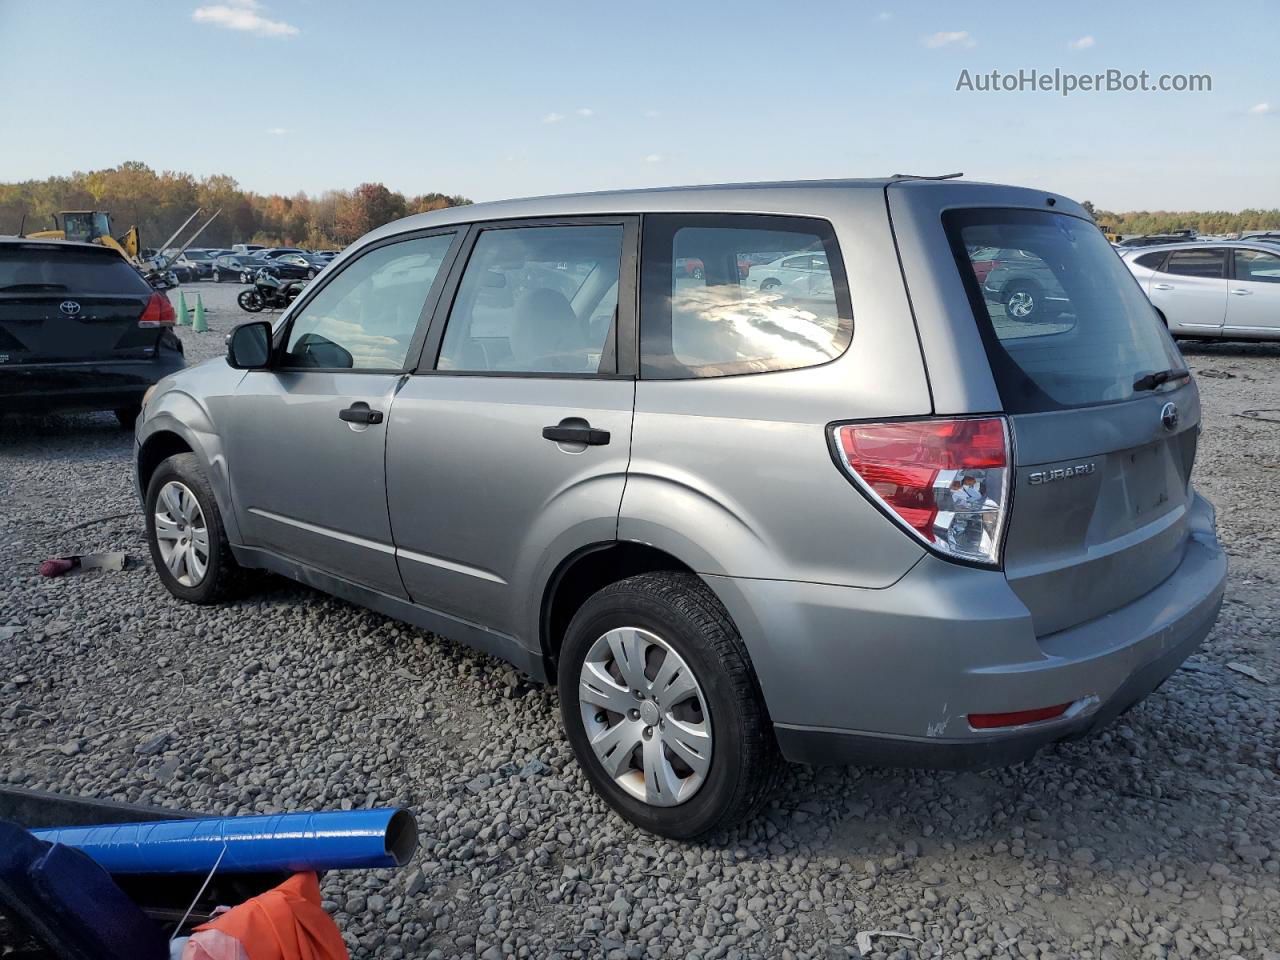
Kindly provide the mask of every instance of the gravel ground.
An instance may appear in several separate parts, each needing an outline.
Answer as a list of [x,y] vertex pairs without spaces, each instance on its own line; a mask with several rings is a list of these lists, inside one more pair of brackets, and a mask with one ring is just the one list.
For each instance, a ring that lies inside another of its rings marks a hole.
[[[0,422],[0,779],[37,788],[226,814],[397,803],[414,809],[424,832],[419,854],[407,869],[328,876],[324,892],[355,957],[854,957],[857,932],[890,929],[920,940],[874,938],[870,957],[1280,957],[1280,655],[1280,597],[1275,506],[1280,500],[1280,425],[1239,417],[1245,409],[1280,408],[1280,346],[1192,345],[1185,350],[1200,379],[1206,411],[1196,482],[1218,506],[1220,533],[1233,562],[1225,607],[1207,646],[1154,695],[1093,740],[1054,746],[1028,764],[983,774],[793,767],[761,819],[704,845],[679,845],[644,835],[616,819],[590,792],[560,733],[555,692],[528,685],[498,661],[273,576],[233,605],[206,609],[171,600],[151,570],[130,479],[131,438],[107,414]],[[245,317],[232,302],[238,287],[201,284],[213,331],[182,331],[192,361],[220,353],[223,333]],[[40,579],[35,564],[54,554],[123,548],[131,558],[126,572]]]

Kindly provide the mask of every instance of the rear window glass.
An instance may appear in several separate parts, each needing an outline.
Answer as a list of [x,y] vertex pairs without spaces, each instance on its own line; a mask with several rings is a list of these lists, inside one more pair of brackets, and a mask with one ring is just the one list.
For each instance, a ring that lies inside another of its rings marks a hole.
[[720,376],[794,369],[824,363],[842,354],[851,342],[853,319],[840,253],[830,223],[816,219],[749,215],[647,215],[644,226],[641,308],[641,370],[643,377],[667,379]]
[[136,294],[149,292],[150,288],[134,268],[119,255],[108,251],[101,253],[69,247],[52,249],[33,246],[6,246],[0,246],[0,293],[45,292],[66,291],[81,294]]
[[[1094,225],[1067,215],[1036,210],[955,210],[944,215],[944,223],[970,293],[993,372],[1006,413],[1028,413],[1124,401],[1134,397],[1134,381],[1148,373],[1184,367],[1178,351],[1132,275]],[[998,248],[996,259],[976,263],[974,253]]]

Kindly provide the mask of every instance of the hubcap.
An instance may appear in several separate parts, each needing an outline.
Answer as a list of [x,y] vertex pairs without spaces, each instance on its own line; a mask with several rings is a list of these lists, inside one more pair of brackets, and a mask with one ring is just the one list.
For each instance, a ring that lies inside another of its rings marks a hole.
[[167,483],[162,487],[155,506],[154,522],[156,542],[164,564],[180,585],[187,587],[197,587],[206,576],[209,560],[209,535],[205,519],[195,495],[185,484],[175,480]]
[[625,627],[609,631],[594,642],[581,668],[579,694],[582,722],[596,757],[614,782],[634,797],[654,806],[672,806],[688,801],[706,781],[712,757],[712,733],[710,715],[696,676],[683,658],[661,638],[645,629]]
[[1025,318],[1034,310],[1035,302],[1032,295],[1024,291],[1018,291],[1010,296],[1006,305],[1006,309],[1009,315],[1019,319]]

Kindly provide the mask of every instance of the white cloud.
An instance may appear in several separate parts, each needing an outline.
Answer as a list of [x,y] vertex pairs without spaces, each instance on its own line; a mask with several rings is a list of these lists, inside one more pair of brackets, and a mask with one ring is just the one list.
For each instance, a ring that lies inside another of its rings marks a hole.
[[589,118],[594,115],[594,110],[586,107],[576,109],[575,113],[582,118]]
[[1087,49],[1093,47],[1096,43],[1095,38],[1091,35],[1084,35],[1075,40],[1071,41],[1068,45],[1070,49],[1079,50]]
[[892,13],[886,11],[878,14],[876,18],[878,22],[886,22],[892,19]]
[[1273,112],[1273,108],[1269,102],[1262,102],[1253,106],[1248,109],[1248,113],[1254,115],[1265,115]]
[[261,7],[257,0],[230,0],[225,4],[216,4],[197,7],[192,14],[192,19],[199,23],[205,23],[228,29],[248,32],[265,37],[295,36],[301,31],[296,26],[282,21],[268,19],[257,12]]
[[279,136],[283,136],[289,132],[287,128],[279,127],[274,127],[272,128],[268,128],[265,132],[270,135]]
[[941,31],[922,38],[922,43],[928,48],[938,48],[955,45],[966,47],[973,47],[977,44],[968,31]]
[[560,122],[565,119],[565,115],[555,112],[551,112],[543,117],[542,122],[546,124],[552,124]]
[[664,158],[661,154],[654,153],[645,156],[643,159],[645,163],[654,164],[663,162]]

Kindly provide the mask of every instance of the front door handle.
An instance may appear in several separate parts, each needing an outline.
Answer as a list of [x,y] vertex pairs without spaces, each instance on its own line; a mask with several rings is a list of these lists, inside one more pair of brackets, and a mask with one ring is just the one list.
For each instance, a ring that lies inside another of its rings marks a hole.
[[343,422],[368,425],[381,423],[384,415],[381,411],[371,409],[366,403],[358,402],[346,408],[339,411],[339,417]]
[[610,441],[610,431],[592,428],[588,425],[578,426],[559,424],[561,425],[547,426],[542,429],[543,438],[557,442],[570,443],[579,443],[587,445],[607,445]]
[[1232,295],[1241,296],[1247,296],[1252,294],[1251,290],[1238,288],[1230,291]]
[[1173,285],[1164,283],[1157,283],[1152,285],[1152,289],[1157,290],[1170,290],[1174,288]]

